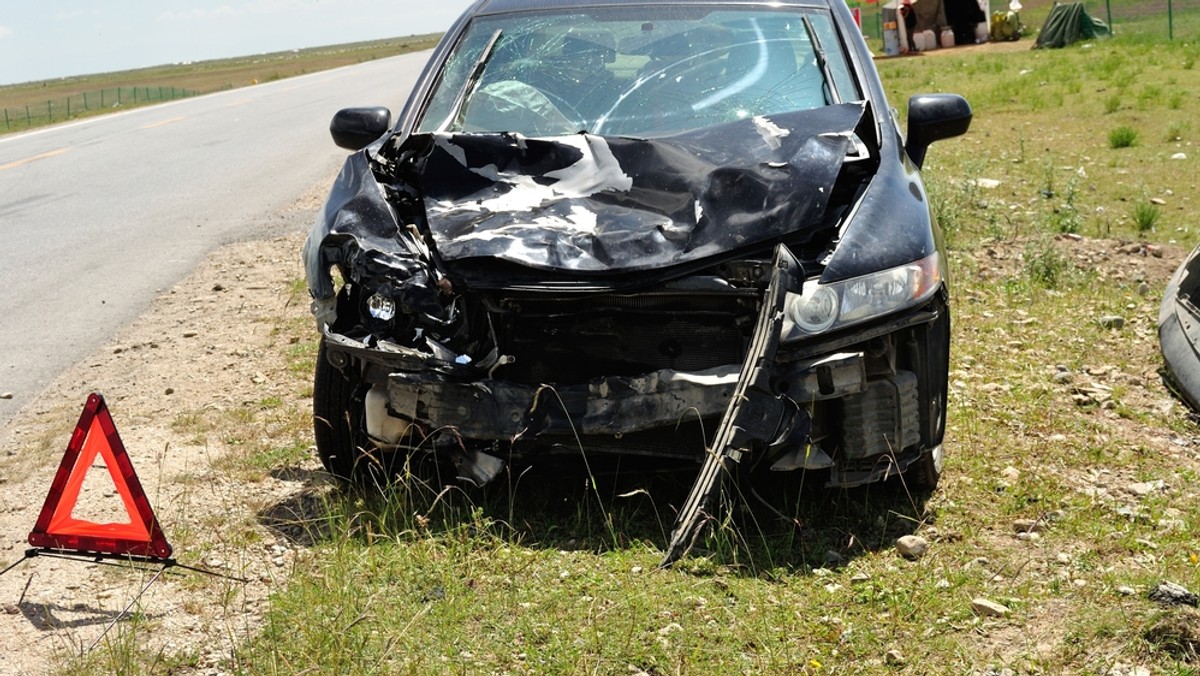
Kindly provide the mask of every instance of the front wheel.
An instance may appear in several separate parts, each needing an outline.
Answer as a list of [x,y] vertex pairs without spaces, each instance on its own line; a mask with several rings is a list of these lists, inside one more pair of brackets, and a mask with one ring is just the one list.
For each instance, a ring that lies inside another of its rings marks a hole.
[[381,449],[367,436],[366,429],[364,400],[369,387],[352,361],[339,369],[331,363],[326,343],[322,340],[318,352],[314,371],[313,408],[314,437],[317,453],[326,471],[343,483],[365,483],[389,478],[398,451]]

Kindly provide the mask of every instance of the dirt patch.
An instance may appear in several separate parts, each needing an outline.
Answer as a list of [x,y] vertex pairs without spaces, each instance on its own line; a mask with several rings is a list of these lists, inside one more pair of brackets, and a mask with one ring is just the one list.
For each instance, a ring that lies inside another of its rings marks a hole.
[[[286,350],[299,339],[292,331],[280,331],[280,320],[307,317],[307,293],[295,281],[303,277],[298,251],[326,186],[318,186],[282,214],[296,234],[267,241],[238,243],[216,251],[185,280],[160,295],[149,312],[117,335],[112,342],[62,375],[0,432],[0,480],[6,497],[0,511],[0,563],[18,561],[89,391],[104,393],[117,429],[179,560],[250,580],[245,584],[187,573],[167,575],[149,588],[137,605],[135,618],[120,623],[105,641],[133,640],[138,650],[163,653],[165,659],[210,670],[229,657],[236,641],[255,632],[268,595],[284,583],[301,547],[283,524],[287,515],[274,513],[313,486],[311,465],[249,478],[222,470],[221,459],[232,451],[225,435],[189,424],[194,412],[256,411],[267,405],[282,410],[308,409],[310,402],[287,375]],[[92,644],[106,626],[134,597],[152,573],[96,564],[37,557],[0,577],[0,653],[5,654],[4,673],[37,673],[50,670]],[[75,516],[103,521],[125,520],[108,475],[96,466],[88,475]]]

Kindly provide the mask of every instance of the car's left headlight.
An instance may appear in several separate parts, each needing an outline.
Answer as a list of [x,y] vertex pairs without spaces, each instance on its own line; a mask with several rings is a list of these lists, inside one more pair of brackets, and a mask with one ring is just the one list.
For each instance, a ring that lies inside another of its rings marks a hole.
[[926,258],[901,266],[862,276],[827,284],[814,280],[805,283],[801,294],[788,294],[785,305],[784,340],[829,332],[919,305],[930,298],[940,286],[942,279],[938,252]]

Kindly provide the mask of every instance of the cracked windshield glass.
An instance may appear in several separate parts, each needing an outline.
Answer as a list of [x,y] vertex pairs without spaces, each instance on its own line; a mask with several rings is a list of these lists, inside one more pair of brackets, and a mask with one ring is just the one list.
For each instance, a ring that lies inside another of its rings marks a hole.
[[545,13],[477,19],[457,46],[443,78],[434,91],[418,129],[423,132],[508,132],[536,136],[588,133],[642,137],[662,136],[752,117],[813,108],[860,98],[829,15],[818,11],[776,11],[763,9],[698,12],[669,7],[658,10],[639,6],[636,18],[620,12]]

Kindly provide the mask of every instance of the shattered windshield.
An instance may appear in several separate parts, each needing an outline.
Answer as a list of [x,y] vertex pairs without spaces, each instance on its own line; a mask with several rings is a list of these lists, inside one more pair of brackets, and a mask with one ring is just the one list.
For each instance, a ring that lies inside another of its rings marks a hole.
[[[776,11],[762,8],[704,11],[679,6],[562,13],[526,13],[478,18],[472,23],[450,57],[418,127],[421,132],[512,132],[534,137],[587,133],[644,137],[661,136],[759,116],[824,107],[836,101],[858,100],[860,95],[829,13],[813,10]],[[802,17],[808,17],[827,60],[830,83],[826,79]]]

